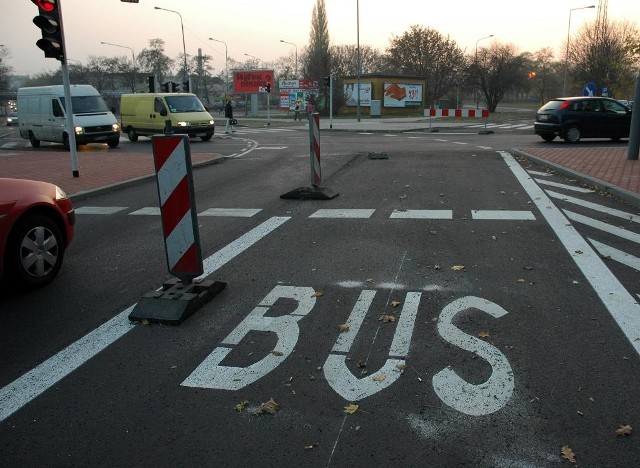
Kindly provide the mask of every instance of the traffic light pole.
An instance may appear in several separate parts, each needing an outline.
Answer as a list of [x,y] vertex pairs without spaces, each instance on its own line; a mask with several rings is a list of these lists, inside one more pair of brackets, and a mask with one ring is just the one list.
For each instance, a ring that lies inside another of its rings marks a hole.
[[69,74],[67,65],[66,42],[64,38],[64,30],[61,0],[58,0],[58,4],[60,23],[60,29],[62,40],[62,50],[61,67],[65,100],[66,123],[71,161],[72,177],[79,177],[79,172],[75,130],[73,119],[73,108],[71,95]]

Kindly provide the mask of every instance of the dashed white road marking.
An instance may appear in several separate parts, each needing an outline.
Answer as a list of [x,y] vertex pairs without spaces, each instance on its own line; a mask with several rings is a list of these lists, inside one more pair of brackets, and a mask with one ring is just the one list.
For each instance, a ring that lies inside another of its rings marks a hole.
[[130,213],[128,214],[131,215],[154,216],[159,216],[161,215],[161,211],[159,207],[145,207]]
[[94,206],[87,206],[83,207],[79,207],[75,209],[75,214],[88,215],[100,215],[113,214],[127,209],[127,207],[109,206],[102,207]]
[[313,218],[320,218],[361,219],[370,218],[376,210],[374,209],[321,209],[317,211],[308,217]]
[[452,210],[394,210],[390,217],[392,219],[452,219],[453,217]]
[[472,210],[472,218],[475,220],[536,220],[536,219],[533,213],[529,211],[520,211],[498,210]]
[[252,209],[230,208],[210,208],[198,214],[198,216],[227,217],[251,217],[263,210],[259,209]]

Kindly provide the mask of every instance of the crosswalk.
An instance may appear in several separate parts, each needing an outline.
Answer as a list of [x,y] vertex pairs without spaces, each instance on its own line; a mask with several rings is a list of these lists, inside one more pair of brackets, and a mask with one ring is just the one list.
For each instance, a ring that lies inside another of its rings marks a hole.
[[485,124],[478,124],[468,125],[464,128],[478,128],[499,129],[524,130],[530,130],[534,128],[534,125],[531,123],[510,123],[496,124],[489,123]]
[[[389,213],[381,213],[385,218],[392,219],[452,220],[457,219],[468,220],[521,221],[535,221],[536,217],[533,212],[526,210],[488,210],[474,209],[464,212],[456,212],[448,210],[395,209]],[[136,209],[120,206],[80,206],[75,209],[76,215],[96,215],[101,216],[122,213],[132,216],[161,216],[160,207],[144,207]],[[343,209],[319,209],[307,217],[311,219],[370,219],[380,210],[368,208],[345,208]],[[198,213],[198,217],[214,217],[247,218],[254,217],[263,210],[259,208],[236,208],[212,207]]]

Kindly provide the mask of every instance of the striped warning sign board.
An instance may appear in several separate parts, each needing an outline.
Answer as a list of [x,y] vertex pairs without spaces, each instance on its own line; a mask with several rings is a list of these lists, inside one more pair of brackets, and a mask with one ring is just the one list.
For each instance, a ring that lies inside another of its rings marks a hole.
[[171,135],[152,137],[152,143],[165,246],[169,272],[187,283],[204,272],[201,253],[195,201],[190,150],[188,136],[184,135]]
[[425,117],[453,117],[484,118],[489,118],[489,111],[486,109],[477,110],[475,109],[438,109],[430,108],[425,110]]

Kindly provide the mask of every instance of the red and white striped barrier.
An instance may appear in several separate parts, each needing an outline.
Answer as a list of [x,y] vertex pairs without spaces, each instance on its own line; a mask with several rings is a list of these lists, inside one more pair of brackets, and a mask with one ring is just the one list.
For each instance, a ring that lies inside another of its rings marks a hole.
[[320,158],[320,142],[319,119],[319,113],[309,114],[309,126],[310,148],[311,179],[311,184],[315,187],[320,187],[322,180]]
[[489,111],[486,109],[479,110],[473,109],[437,109],[431,108],[424,111],[425,117],[453,117],[484,118],[489,118]]
[[167,262],[170,273],[181,279],[183,283],[189,283],[196,277],[203,273],[203,266],[200,245],[194,193],[190,150],[188,135],[173,135],[169,136],[153,136],[152,144],[161,212]]

